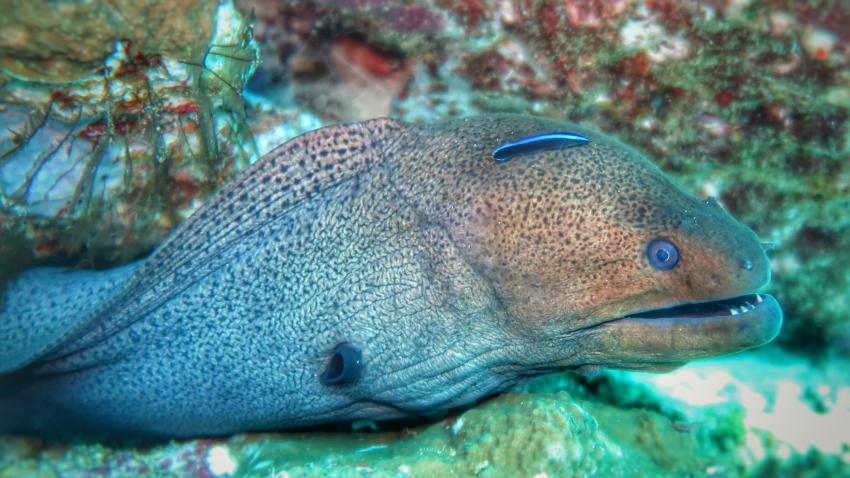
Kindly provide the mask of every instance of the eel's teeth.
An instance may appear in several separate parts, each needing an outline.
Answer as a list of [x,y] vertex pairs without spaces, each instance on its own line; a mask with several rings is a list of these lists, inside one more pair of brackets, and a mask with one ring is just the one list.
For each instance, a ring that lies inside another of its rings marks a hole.
[[756,302],[759,303],[763,302],[764,299],[763,298],[761,295],[757,294],[756,297]]
[[738,315],[739,313],[736,308],[731,308],[729,311],[732,316]]

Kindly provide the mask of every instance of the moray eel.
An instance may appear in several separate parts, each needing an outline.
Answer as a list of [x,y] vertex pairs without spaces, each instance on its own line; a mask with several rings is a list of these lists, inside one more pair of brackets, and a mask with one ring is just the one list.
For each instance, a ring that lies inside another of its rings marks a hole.
[[[46,267],[27,271],[5,286],[0,316],[0,429],[38,433],[57,430],[172,436],[200,436],[309,426],[360,419],[414,417],[469,404],[539,374],[579,367],[666,370],[695,359],[744,350],[770,342],[781,328],[782,311],[773,297],[755,292],[769,281],[769,262],[756,235],[711,200],[700,200],[684,192],[638,152],[608,136],[579,125],[526,116],[489,115],[424,126],[383,119],[320,129],[303,135],[273,150],[214,195],[145,260],[108,271],[69,271]],[[573,136],[573,143],[558,148],[558,138]]]

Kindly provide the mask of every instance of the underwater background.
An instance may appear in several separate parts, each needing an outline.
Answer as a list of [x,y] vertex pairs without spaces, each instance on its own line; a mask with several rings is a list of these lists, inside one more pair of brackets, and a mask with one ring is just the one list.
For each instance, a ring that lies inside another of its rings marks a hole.
[[495,111],[524,113],[589,123],[638,148],[698,197],[712,196],[769,244],[774,277],[767,291],[776,296],[785,311],[785,326],[774,343],[757,351],[693,363],[665,375],[603,370],[590,376],[571,373],[544,376],[470,409],[418,427],[383,430],[370,423],[355,423],[357,431],[252,434],[146,445],[0,436],[0,477],[47,476],[426,476],[537,477],[607,476],[818,477],[850,475],[850,1],[805,1],[383,0],[269,1],[145,0],[0,2],[0,277],[43,263],[103,269],[144,256],[223,183],[281,142],[323,125],[388,115],[417,123]]

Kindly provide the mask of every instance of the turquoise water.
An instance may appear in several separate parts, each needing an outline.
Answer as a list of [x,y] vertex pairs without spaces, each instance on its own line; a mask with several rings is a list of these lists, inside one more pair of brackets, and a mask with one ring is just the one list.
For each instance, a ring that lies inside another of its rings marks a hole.
[[188,1],[146,9],[147,2],[68,2],[62,6],[8,2],[0,32],[0,278],[8,279],[39,265],[105,270],[144,257],[229,180],[279,144],[317,127],[384,116],[423,125],[478,114],[519,113],[589,124],[638,149],[699,199],[710,197],[759,236],[769,254],[773,280],[761,290],[776,297],[786,314],[782,331],[770,345],[739,355],[701,360],[661,374],[590,369],[546,375],[472,407],[429,418],[425,423],[384,425],[366,421],[342,429],[253,434],[139,444],[94,437],[48,438],[7,434],[0,438],[0,476],[532,476],[850,476],[850,380],[848,376],[850,276],[850,127],[850,29],[850,5],[840,1],[718,3],[464,0],[268,2],[261,0],[215,3]]

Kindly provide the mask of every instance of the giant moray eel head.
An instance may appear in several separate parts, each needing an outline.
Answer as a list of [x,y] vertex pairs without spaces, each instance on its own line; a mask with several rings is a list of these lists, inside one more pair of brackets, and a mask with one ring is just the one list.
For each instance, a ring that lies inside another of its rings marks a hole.
[[[455,121],[435,132],[436,140],[429,140],[428,154],[437,157],[441,175],[431,182],[423,181],[424,196],[431,198],[423,207],[444,226],[468,263],[490,283],[516,335],[533,345],[537,367],[544,356],[555,366],[601,365],[627,368],[666,369],[692,359],[739,351],[767,343],[778,334],[783,312],[773,297],[756,291],[770,280],[770,263],[755,233],[729,215],[716,201],[696,199],[671,181],[664,173],[635,150],[601,133],[577,125],[509,114]],[[578,133],[590,139],[587,144],[565,148],[531,150],[499,162],[491,154],[500,145],[534,135],[554,132]]]

